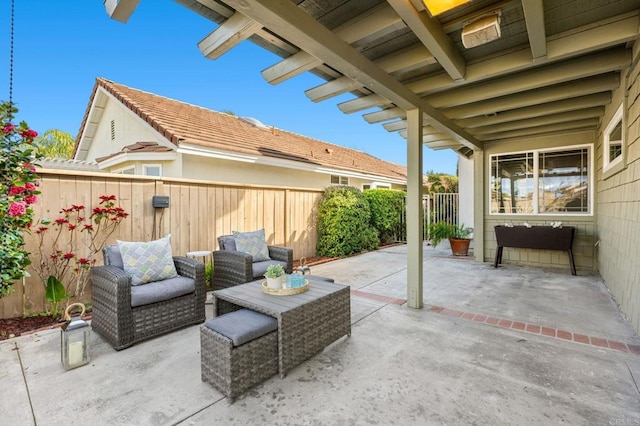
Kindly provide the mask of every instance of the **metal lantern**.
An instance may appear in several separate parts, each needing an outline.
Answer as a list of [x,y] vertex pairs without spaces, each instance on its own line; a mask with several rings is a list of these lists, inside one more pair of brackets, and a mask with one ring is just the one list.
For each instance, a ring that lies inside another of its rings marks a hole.
[[304,257],[303,256],[300,260],[300,264],[296,269],[296,271],[303,275],[310,274],[311,272],[310,266],[306,265],[306,258]]
[[[65,318],[66,322],[61,329],[61,361],[66,371],[86,364],[90,362],[90,327],[88,323],[82,320],[82,316],[85,312],[85,306],[81,303],[75,303],[68,306],[65,312]],[[83,311],[77,316],[71,317],[69,313],[71,309],[76,306],[81,307]]]

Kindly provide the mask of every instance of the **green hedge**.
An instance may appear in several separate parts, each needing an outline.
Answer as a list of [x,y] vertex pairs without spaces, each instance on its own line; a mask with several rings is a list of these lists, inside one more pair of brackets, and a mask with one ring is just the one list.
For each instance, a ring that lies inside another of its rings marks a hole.
[[378,248],[378,239],[376,230],[370,226],[371,215],[369,205],[361,190],[348,186],[334,186],[326,189],[319,203],[318,220],[318,240],[316,249],[318,256],[342,257]]
[[371,215],[371,226],[377,230],[380,244],[387,244],[397,241],[397,236],[400,231],[402,210],[404,207],[404,199],[406,195],[404,191],[384,189],[373,189],[364,191],[364,195],[369,204]]

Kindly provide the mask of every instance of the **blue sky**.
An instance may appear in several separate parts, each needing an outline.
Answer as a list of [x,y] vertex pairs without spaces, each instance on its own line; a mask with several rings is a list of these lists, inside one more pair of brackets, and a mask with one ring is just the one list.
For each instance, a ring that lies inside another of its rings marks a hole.
[[[370,125],[358,114],[344,115],[335,104],[354,97],[348,94],[313,104],[303,92],[324,82],[307,72],[275,86],[268,84],[259,72],[277,62],[279,58],[247,41],[216,60],[207,59],[198,50],[197,43],[215,28],[216,24],[170,0],[142,0],[126,25],[108,18],[101,0],[72,0],[66,1],[34,0],[24,1],[16,0],[14,52],[13,100],[19,109],[18,119],[27,121],[31,128],[41,133],[49,129],[59,129],[77,135],[96,77],[101,77],[135,88],[218,111],[233,111],[236,115],[254,117],[266,124],[335,144],[360,150],[390,162],[406,165],[406,141],[395,133],[389,133],[380,125]],[[4,0],[0,14],[1,41],[0,52],[0,99],[9,100],[10,2]],[[425,148],[424,169],[456,174],[457,155],[449,150],[435,151]]]

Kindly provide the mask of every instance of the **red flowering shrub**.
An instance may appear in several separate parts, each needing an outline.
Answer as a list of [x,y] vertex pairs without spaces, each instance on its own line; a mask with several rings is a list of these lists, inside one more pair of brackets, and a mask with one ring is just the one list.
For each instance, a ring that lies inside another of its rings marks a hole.
[[[36,273],[45,285],[52,276],[64,285],[69,298],[83,295],[89,276],[89,270],[95,263],[95,257],[118,228],[120,223],[129,215],[124,209],[116,205],[116,195],[104,195],[100,197],[99,205],[91,210],[91,214],[87,218],[85,206],[77,205],[60,209],[61,216],[52,221],[46,218],[42,219],[34,231],[39,239],[40,264],[34,265]],[[48,234],[52,239],[51,245],[44,239]]]

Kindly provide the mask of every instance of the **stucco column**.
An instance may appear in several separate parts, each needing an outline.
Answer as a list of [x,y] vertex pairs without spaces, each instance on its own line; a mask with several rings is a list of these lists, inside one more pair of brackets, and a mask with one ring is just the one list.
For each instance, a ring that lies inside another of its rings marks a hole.
[[488,187],[485,191],[485,185],[484,150],[475,150],[473,154],[473,172],[474,178],[473,183],[474,205],[474,256],[476,261],[480,262],[484,262],[484,223],[485,201],[488,194]]
[[409,307],[418,309],[423,307],[423,211],[422,200],[423,190],[422,171],[423,165],[422,120],[422,111],[418,108],[407,111],[407,201],[406,205],[407,229],[407,303]]

